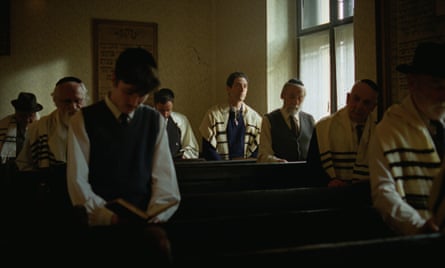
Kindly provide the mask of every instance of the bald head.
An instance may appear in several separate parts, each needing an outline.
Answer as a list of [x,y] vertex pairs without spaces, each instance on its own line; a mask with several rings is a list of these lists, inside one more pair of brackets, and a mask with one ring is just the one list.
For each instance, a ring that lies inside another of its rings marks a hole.
[[378,99],[378,95],[380,90],[377,84],[371,80],[367,79],[363,79],[355,82],[350,92],[347,96],[347,101],[346,105],[348,109],[349,116],[351,121],[357,123],[365,123],[369,115],[374,109],[377,105]]

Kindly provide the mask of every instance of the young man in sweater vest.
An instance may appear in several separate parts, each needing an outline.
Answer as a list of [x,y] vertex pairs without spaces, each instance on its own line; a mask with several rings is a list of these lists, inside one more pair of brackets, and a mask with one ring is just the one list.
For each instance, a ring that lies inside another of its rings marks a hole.
[[[93,257],[98,257],[104,260],[113,256],[113,261],[121,258],[128,263],[140,264],[140,259],[133,256],[139,256],[152,264],[165,265],[171,261],[169,241],[166,233],[161,224],[167,221],[177,209],[180,197],[173,160],[169,150],[166,121],[154,108],[143,104],[147,98],[160,84],[157,74],[157,65],[151,53],[142,48],[127,48],[118,56],[112,78],[112,86],[106,98],[84,108],[72,118],[68,135],[68,149],[67,180],[69,192],[73,205],[83,207],[86,211],[89,235],[94,240],[83,244],[88,244],[92,247]],[[176,204],[143,223],[131,221],[107,208],[107,203],[121,197],[147,214],[167,204]]]

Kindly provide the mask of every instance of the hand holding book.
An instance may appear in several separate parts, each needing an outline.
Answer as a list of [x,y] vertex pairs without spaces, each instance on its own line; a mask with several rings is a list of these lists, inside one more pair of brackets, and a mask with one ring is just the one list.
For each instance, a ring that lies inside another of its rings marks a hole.
[[141,223],[146,223],[157,215],[178,203],[176,200],[165,204],[160,204],[147,212],[142,210],[126,200],[122,198],[118,198],[108,202],[105,206],[116,214],[117,214],[120,219],[122,219],[126,222]]

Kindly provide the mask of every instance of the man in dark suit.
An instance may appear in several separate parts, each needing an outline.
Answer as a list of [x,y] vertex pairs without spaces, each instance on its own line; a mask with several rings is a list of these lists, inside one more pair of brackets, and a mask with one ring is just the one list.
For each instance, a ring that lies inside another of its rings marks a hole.
[[281,93],[281,98],[284,102],[282,107],[264,115],[262,122],[262,129],[259,150],[258,162],[277,162],[300,161],[306,160],[310,141],[315,122],[314,118],[311,114],[301,111],[301,107],[304,101],[306,94],[306,90],[302,81],[294,78],[286,82],[283,87]]

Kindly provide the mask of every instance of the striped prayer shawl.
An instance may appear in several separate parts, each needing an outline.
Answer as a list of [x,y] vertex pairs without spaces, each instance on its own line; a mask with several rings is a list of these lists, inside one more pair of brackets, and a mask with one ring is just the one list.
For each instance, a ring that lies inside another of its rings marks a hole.
[[[229,153],[227,135],[227,125],[229,117],[230,107],[228,106],[215,105],[209,109],[206,116],[209,116],[202,123],[199,129],[203,138],[205,138],[211,145],[215,147],[219,155],[225,160],[229,160]],[[260,133],[262,117],[248,105],[243,104],[243,117],[246,129],[244,137],[244,157],[247,158],[251,157],[252,153],[257,149],[260,141]]]
[[383,119],[376,129],[377,135],[384,138],[379,140],[385,156],[389,164],[390,171],[395,182],[396,190],[405,201],[418,211],[420,215],[426,219],[430,217],[430,213],[428,210],[428,201],[433,179],[438,174],[440,167],[440,159],[435,150],[434,143],[429,132],[424,123],[415,109],[411,100],[408,96],[401,104],[392,106],[385,114]]
[[10,158],[16,158],[16,142],[17,128],[17,124],[16,119],[14,115],[8,115],[0,121],[0,151],[1,163],[4,164]]
[[27,132],[27,139],[23,148],[23,153],[20,154],[16,162],[20,170],[44,168],[60,164],[66,163],[66,143],[67,127],[61,122],[57,109],[50,114],[41,118],[40,120],[30,125]]
[[369,180],[368,153],[368,146],[370,138],[375,131],[376,119],[374,113],[371,113],[366,121],[364,130],[359,145],[355,144],[356,140],[353,137],[352,124],[349,118],[347,108],[345,107],[334,114],[324,118],[317,122],[316,127],[317,138],[319,146],[320,156],[323,167],[331,179],[339,179],[352,182],[356,181]]

